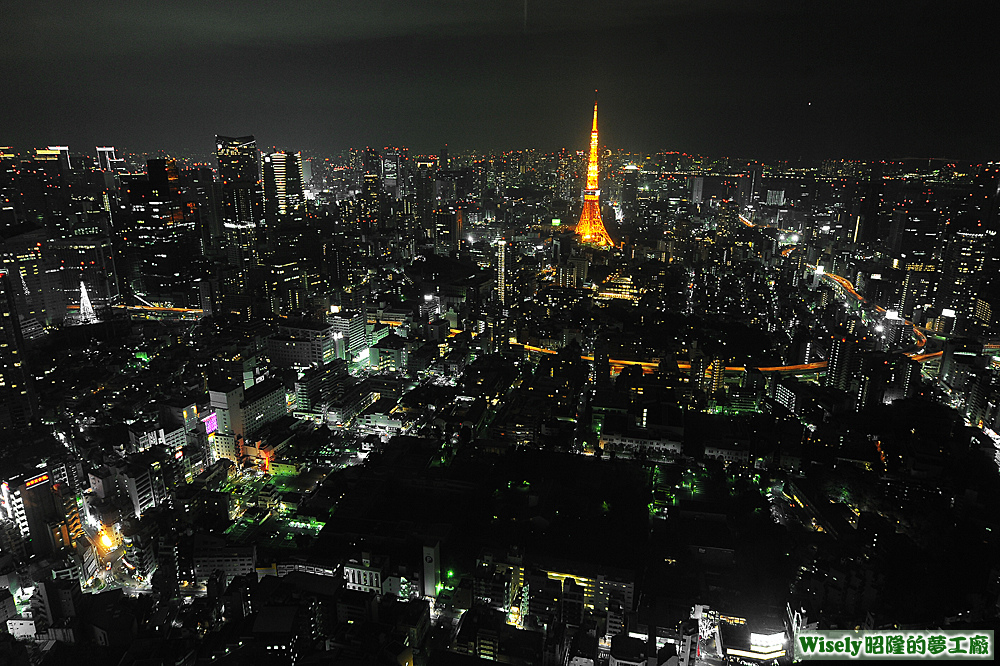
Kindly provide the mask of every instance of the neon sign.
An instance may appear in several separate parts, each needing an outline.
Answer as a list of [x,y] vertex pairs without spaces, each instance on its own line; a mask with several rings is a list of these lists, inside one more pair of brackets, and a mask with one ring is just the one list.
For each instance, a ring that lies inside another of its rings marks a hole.
[[36,485],[50,481],[49,480],[49,474],[43,474],[28,480],[25,484],[25,488],[30,488]]

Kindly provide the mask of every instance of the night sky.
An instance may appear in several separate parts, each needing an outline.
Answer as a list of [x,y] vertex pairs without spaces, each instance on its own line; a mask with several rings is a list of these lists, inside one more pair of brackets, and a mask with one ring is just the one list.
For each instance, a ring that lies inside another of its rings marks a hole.
[[413,153],[434,152],[446,142],[453,149],[586,148],[594,88],[600,89],[602,145],[640,151],[677,150],[714,155],[778,158],[936,156],[975,160],[1000,158],[1000,138],[994,97],[1000,59],[991,30],[997,16],[947,2],[859,2],[703,0],[528,0],[526,25],[523,0],[321,0],[280,2],[177,0],[156,3],[63,1],[19,3],[1,0],[0,144],[26,148],[55,143],[84,151],[97,144],[147,151],[160,149],[210,153],[214,134],[256,134],[259,145],[330,152],[365,145],[407,145]]

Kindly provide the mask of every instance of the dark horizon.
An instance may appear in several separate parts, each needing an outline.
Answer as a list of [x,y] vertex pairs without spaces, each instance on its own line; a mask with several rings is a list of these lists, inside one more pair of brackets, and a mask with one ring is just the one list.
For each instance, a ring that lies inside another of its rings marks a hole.
[[142,10],[124,4],[89,10],[68,2],[56,11],[21,4],[8,11],[8,39],[0,48],[10,102],[0,114],[3,145],[127,145],[209,153],[214,134],[254,134],[262,144],[327,153],[351,146],[407,145],[414,154],[433,153],[446,143],[457,149],[586,148],[594,88],[600,89],[602,145],[638,152],[668,150],[709,155],[744,155],[759,159],[886,159],[905,154],[941,154],[964,161],[983,162],[1000,155],[1000,138],[989,117],[984,72],[994,71],[998,55],[986,47],[986,23],[971,10],[917,2],[900,13],[852,2],[822,7],[778,0],[735,8],[723,2],[617,3],[612,9],[598,2],[533,4],[512,0],[469,6],[443,2],[413,6],[388,0],[335,13],[323,2],[246,9],[235,3],[173,5]]

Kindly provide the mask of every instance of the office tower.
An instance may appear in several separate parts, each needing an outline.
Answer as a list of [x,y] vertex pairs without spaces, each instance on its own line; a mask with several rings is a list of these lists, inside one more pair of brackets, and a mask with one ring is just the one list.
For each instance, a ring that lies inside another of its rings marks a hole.
[[564,148],[559,150],[556,174],[557,184],[556,188],[557,196],[561,199],[569,201],[572,197],[572,193],[574,188],[576,159],[575,155]]
[[507,267],[506,248],[507,244],[505,240],[498,241],[497,258],[497,280],[496,285],[498,299],[502,307],[507,305]]
[[364,174],[362,183],[361,204],[360,215],[362,219],[372,220],[378,218],[381,205],[381,184],[379,174],[372,172]]
[[847,391],[851,389],[852,382],[856,376],[859,368],[861,353],[865,350],[869,343],[867,338],[854,335],[845,331],[842,331],[834,335],[831,343],[825,385],[840,390]]
[[452,205],[439,207],[434,213],[434,231],[435,253],[447,256],[452,250],[460,247],[462,238],[464,220],[462,209]]
[[96,147],[98,160],[97,165],[98,170],[107,171],[115,171],[120,161],[117,157],[115,148],[112,146]]
[[304,188],[312,186],[313,182],[313,168],[312,159],[302,159],[302,179]]
[[382,164],[381,157],[377,149],[367,146],[361,154],[361,167],[363,174],[375,174],[381,177],[382,169]]
[[60,323],[66,311],[65,296],[62,292],[58,267],[52,260],[51,254],[45,247],[47,233],[43,230],[37,230],[7,239],[0,247],[0,269],[6,269],[9,273],[14,289],[18,313],[22,320],[31,319],[45,326]]
[[404,163],[406,150],[393,147],[387,147],[383,149],[382,164],[382,185],[385,193],[394,200],[400,200],[405,192],[405,186]]
[[219,203],[221,199],[221,183],[216,182],[211,168],[204,167],[181,170],[181,191],[178,199],[183,207],[196,210],[196,231],[202,254],[209,257],[218,255],[223,241],[223,231]]
[[911,329],[896,309],[887,310],[880,326],[882,327],[882,342],[884,350],[891,350],[904,345]]
[[975,289],[981,277],[987,251],[987,238],[985,232],[978,228],[972,229],[962,229],[953,231],[946,240],[942,260],[942,275],[935,304],[938,308],[954,310],[960,322],[967,322],[973,315]]
[[68,146],[47,146],[47,149],[35,149],[35,160],[42,162],[53,162],[58,163],[59,169],[69,171],[72,167]]
[[597,103],[595,100],[587,174],[586,188],[583,190],[582,197],[584,203],[577,229],[577,234],[582,242],[603,246],[612,246],[613,242],[605,228],[601,217],[600,206],[600,191],[598,187],[598,114]]
[[127,278],[123,281],[131,293],[146,299],[182,307],[194,306],[198,301],[191,288],[193,262],[202,254],[197,227],[197,208],[184,205],[180,199],[180,174],[174,159],[149,159],[147,163],[147,174],[145,178],[138,176],[122,176],[122,185],[128,231],[124,235],[126,265],[123,271]]
[[916,265],[934,264],[939,251],[941,232],[943,221],[941,214],[933,208],[915,208],[910,205],[897,207],[892,213],[888,236],[886,240],[887,248],[893,256],[900,257],[902,265],[906,268]]
[[989,232],[1000,232],[1000,163],[989,163],[984,165],[974,179],[972,191],[970,195],[970,203],[978,212],[977,221],[981,226],[982,230]]
[[282,250],[261,267],[264,275],[264,286],[266,293],[267,308],[270,312],[284,316],[306,309],[308,289],[307,277],[303,262]]
[[64,484],[57,483],[47,472],[30,477],[21,477],[1,485],[5,517],[16,524],[28,552],[43,556],[65,547],[72,547],[85,536],[81,524],[75,496]]
[[282,151],[265,155],[263,159],[264,199],[264,212],[269,228],[276,229],[280,221],[295,212],[301,211],[304,201],[304,174],[301,153],[290,153]]
[[175,159],[170,158],[155,158],[147,160],[147,178],[154,195],[161,199],[175,198],[179,193],[180,183],[180,173]]
[[975,372],[987,369],[989,365],[989,358],[984,352],[983,342],[974,339],[964,338],[952,338],[945,341],[939,371],[939,379],[953,391],[959,393],[963,391],[968,380]]
[[436,170],[435,163],[429,160],[418,160],[415,165],[415,171],[413,177],[413,185],[416,202],[416,208],[417,220],[422,230],[430,230],[433,226],[435,175]]
[[24,343],[16,304],[15,289],[8,271],[0,267],[0,399],[0,431],[7,429],[21,429],[29,426],[34,419],[36,408],[24,357]]
[[255,266],[259,260],[259,246],[262,240],[262,197],[258,150],[253,136],[239,137],[228,137],[216,135],[216,144],[219,175],[222,185],[222,197],[221,208],[224,231],[228,244],[239,251],[238,261],[248,266]]
[[475,185],[472,170],[468,168],[449,170],[439,170],[435,177],[434,190],[434,197],[437,204],[456,204],[467,201],[472,198]]
[[364,158],[363,151],[352,147],[348,152],[347,160],[349,169],[355,177],[353,182],[357,182],[358,178],[364,169]]
[[348,360],[362,353],[368,346],[366,335],[366,318],[363,312],[354,312],[342,311],[338,313],[329,315],[327,319],[334,331],[343,335],[348,353]]
[[858,217],[856,221],[855,229],[852,239],[853,243],[875,243],[880,236],[881,211],[885,195],[885,181],[883,175],[883,164],[873,162],[869,179],[865,184],[859,203]]
[[67,303],[79,306],[84,290],[86,292],[97,318],[102,320],[112,317],[112,308],[120,303],[121,299],[113,248],[110,238],[98,236],[81,236],[49,241],[46,247],[58,267],[58,274]]
[[442,170],[446,170],[450,168],[450,161],[449,157],[447,143],[441,150],[438,157],[438,169]]
[[626,209],[630,210],[634,209],[636,203],[638,191],[638,185],[639,167],[632,165],[624,167],[622,173],[621,200],[622,204]]
[[870,352],[861,355],[853,388],[854,409],[860,411],[882,404],[887,404],[899,399],[912,397],[918,388],[920,381],[920,371],[918,363],[903,354],[892,354],[881,352]]
[[275,334],[267,339],[266,346],[268,356],[273,367],[303,369],[324,365],[344,356],[345,349],[344,334],[333,323],[282,319]]
[[749,169],[749,172],[740,177],[737,192],[737,202],[740,207],[745,207],[751,204],[760,181],[761,172],[759,168]]

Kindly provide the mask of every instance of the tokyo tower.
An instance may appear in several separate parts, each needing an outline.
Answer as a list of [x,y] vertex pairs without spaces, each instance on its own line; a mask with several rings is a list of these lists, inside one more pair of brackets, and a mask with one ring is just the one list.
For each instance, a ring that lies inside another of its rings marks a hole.
[[586,187],[583,191],[582,196],[584,204],[576,232],[582,242],[600,246],[612,246],[613,242],[602,221],[600,210],[600,191],[598,187],[598,138],[597,115],[597,102],[595,101],[589,158],[588,162]]

